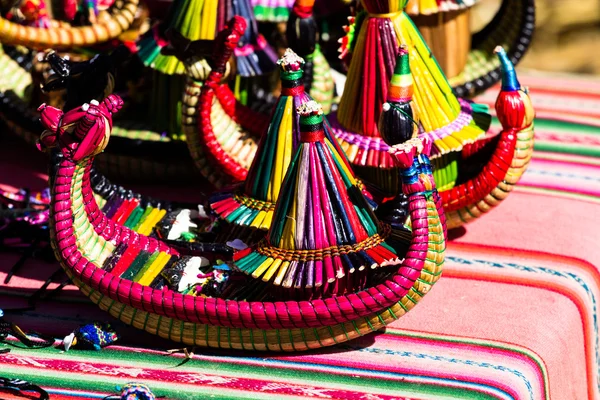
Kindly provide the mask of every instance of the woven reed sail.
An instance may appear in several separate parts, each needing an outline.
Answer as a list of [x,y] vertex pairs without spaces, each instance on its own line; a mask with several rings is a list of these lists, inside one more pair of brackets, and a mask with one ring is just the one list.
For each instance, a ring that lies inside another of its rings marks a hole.
[[290,10],[294,4],[294,0],[252,0],[254,14],[257,20],[263,22],[284,22],[289,18]]
[[281,189],[268,237],[255,248],[238,253],[234,261],[235,268],[253,277],[285,288],[321,290],[325,286],[330,286],[329,290],[336,294],[359,289],[365,284],[368,270],[382,266],[395,265],[401,262],[393,245],[385,242],[390,235],[389,227],[381,226],[361,192],[356,181],[333,144],[325,135],[322,109],[318,103],[309,100],[297,109],[300,116],[301,143],[293,157]]
[[344,93],[341,100],[337,117],[339,122],[346,130],[369,137],[379,137],[377,123],[383,104],[387,97],[388,83],[392,75],[398,46],[402,44],[407,46],[414,80],[414,108],[421,118],[422,130],[434,138],[434,152],[443,154],[462,149],[462,145],[475,141],[488,127],[474,120],[471,106],[460,101],[455,97],[449,84],[411,20],[403,10],[407,0],[392,0],[386,7],[373,0],[364,0],[363,4],[368,14],[362,20],[356,40]]
[[[234,190],[215,194],[210,199],[211,209],[222,219],[235,226],[253,228],[248,231],[224,228],[224,240],[239,238],[249,243],[262,237],[270,227],[276,202],[282,190],[282,184],[293,154],[300,142],[300,133],[298,107],[311,99],[305,91],[303,84],[303,74],[304,60],[288,48],[279,63],[282,92],[275,106],[271,121],[265,134],[261,140],[245,181]],[[334,138],[328,128],[327,135],[330,141]],[[261,230],[263,234],[255,235],[254,229]],[[252,240],[249,235],[254,235]]]
[[[266,133],[261,140],[245,181],[236,190],[213,195],[210,200],[211,209],[221,218],[234,225],[242,225],[267,232],[271,224],[275,204],[281,191],[281,186],[294,150],[297,146],[300,135],[296,108],[311,98],[305,93],[302,83],[304,60],[288,49],[283,58],[278,61],[282,83],[282,93],[275,107],[271,122]],[[241,232],[229,232],[233,235],[243,240],[249,239]]]

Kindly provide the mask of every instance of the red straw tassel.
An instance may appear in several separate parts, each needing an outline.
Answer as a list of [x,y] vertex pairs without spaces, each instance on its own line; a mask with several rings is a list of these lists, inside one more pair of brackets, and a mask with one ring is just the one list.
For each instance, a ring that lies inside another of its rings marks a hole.
[[133,199],[129,202],[128,206],[115,222],[118,224],[124,224],[127,220],[133,211],[137,208],[139,204],[139,200],[137,199]]
[[129,246],[125,252],[121,257],[111,272],[115,276],[119,276],[123,274],[127,269],[133,261],[139,252],[139,248],[136,246]]

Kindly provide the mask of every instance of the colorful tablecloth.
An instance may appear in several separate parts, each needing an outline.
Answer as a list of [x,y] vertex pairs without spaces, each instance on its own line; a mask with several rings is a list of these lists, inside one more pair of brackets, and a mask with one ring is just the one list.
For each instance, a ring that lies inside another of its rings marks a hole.
[[[442,279],[415,309],[381,333],[321,351],[302,354],[245,353],[198,349],[187,363],[182,354],[169,355],[165,350],[177,346],[114,322],[123,337],[119,344],[98,352],[72,350],[66,353],[54,348],[39,350],[16,349],[0,357],[0,376],[27,379],[49,390],[52,399],[101,398],[115,391],[115,385],[137,380],[148,384],[157,394],[172,399],[286,399],[291,398],[340,399],[543,399],[574,400],[599,398],[599,367],[598,302],[600,298],[600,79],[522,72],[520,82],[529,86],[537,111],[535,156],[520,185],[501,206],[463,229],[452,232]],[[6,316],[23,327],[64,336],[80,323],[97,319],[112,320],[69,285],[59,297],[40,304],[34,311]],[[0,308],[18,308],[58,266],[36,262],[24,269],[7,285],[0,286]],[[35,173],[17,156],[0,159],[3,183],[18,186],[23,175],[40,184],[44,176]],[[0,265],[0,281],[18,256],[5,254]],[[493,105],[497,91],[496,87],[477,100]],[[37,156],[28,149],[18,149],[31,157]]]

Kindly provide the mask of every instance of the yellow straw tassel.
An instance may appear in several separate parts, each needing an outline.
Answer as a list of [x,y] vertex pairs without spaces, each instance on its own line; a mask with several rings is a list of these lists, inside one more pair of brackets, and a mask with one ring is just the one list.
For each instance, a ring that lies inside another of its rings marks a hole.
[[283,260],[279,259],[275,259],[273,263],[265,274],[262,279],[265,282],[269,282],[272,277],[279,269],[283,262]]
[[279,270],[274,282],[275,285],[279,286],[281,285],[287,271],[289,267],[290,263],[289,261],[284,261],[282,264],[281,268]]
[[146,273],[142,276],[138,282],[139,283],[144,286],[150,285],[162,270],[170,258],[170,255],[166,253],[161,253],[148,269]]
[[252,278],[257,278],[261,276],[272,264],[274,260],[271,258],[266,258],[261,264],[252,274]]

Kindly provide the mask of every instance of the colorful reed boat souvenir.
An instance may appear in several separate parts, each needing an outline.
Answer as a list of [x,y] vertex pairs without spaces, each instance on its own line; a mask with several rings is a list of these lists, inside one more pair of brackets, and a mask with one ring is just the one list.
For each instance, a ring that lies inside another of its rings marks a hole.
[[[442,208],[428,165],[427,155],[431,148],[429,139],[415,139],[391,149],[403,177],[402,190],[408,198],[411,230],[394,228],[378,222],[339,150],[326,135],[322,115],[314,102],[304,103],[298,112],[302,115],[300,143],[292,157],[282,185],[286,193],[277,200],[272,226],[266,240],[248,249],[234,241],[230,245],[204,243],[177,247],[136,232],[108,218],[95,201],[91,184],[90,171],[93,160],[108,144],[113,116],[123,104],[118,96],[112,94],[102,98],[98,97],[64,112],[47,106],[42,107],[42,121],[46,129],[40,139],[42,146],[55,148],[62,156],[52,175],[51,236],[57,257],[74,283],[98,305],[122,321],[155,334],[191,345],[257,350],[297,351],[326,346],[352,339],[374,331],[405,314],[427,293],[440,276],[446,237]],[[297,229],[308,230],[313,222],[319,229],[314,244],[286,247],[303,241]],[[315,214],[302,199],[308,193],[317,198],[324,215]],[[288,249],[293,257],[287,268],[289,278],[276,264],[283,264]],[[286,216],[296,211],[304,216],[294,228]],[[273,262],[262,262],[254,269],[264,249]],[[234,37],[236,18],[223,36]],[[312,187],[308,192],[301,191],[295,182]],[[107,87],[112,77],[97,76]],[[258,271],[272,273],[273,282]],[[282,276],[281,284],[275,284],[276,276]],[[334,294],[338,294],[333,302],[326,299]]]
[[[245,19],[247,27],[234,52],[236,69],[239,79],[259,76],[274,71],[277,56],[264,37],[260,35],[248,0],[223,0],[206,2],[202,0],[185,1],[181,0],[173,3],[166,19],[155,24],[138,43],[138,55],[145,65],[153,69],[153,91],[151,95],[151,110],[157,130],[167,132],[169,136],[175,139],[185,139],[185,131],[182,127],[182,95],[185,90],[186,80],[185,75],[186,71],[184,63],[172,54],[168,54],[160,51],[167,46],[172,38],[167,35],[167,31],[175,31],[184,39],[192,41],[213,40],[217,32],[221,30],[224,22],[229,16],[238,15]],[[203,68],[208,67],[205,61]],[[250,82],[245,82],[244,86]]]
[[[358,175],[368,182],[380,188],[386,193],[396,193],[398,178],[391,165],[392,161],[388,153],[389,146],[382,140],[378,127],[379,117],[384,110],[384,102],[393,109],[408,101],[412,101],[412,107],[418,116],[420,136],[429,136],[433,142],[431,161],[434,166],[434,175],[441,194],[456,210],[466,206],[465,193],[472,193],[469,198],[483,200],[491,193],[469,185],[474,174],[482,178],[497,161],[482,154],[476,163],[471,156],[483,148],[475,143],[484,137],[489,126],[490,118],[485,107],[456,97],[438,65],[407,14],[401,11],[406,1],[397,1],[392,8],[364,0],[364,5],[369,13],[359,25],[360,31],[354,33],[355,39],[347,81],[337,113],[333,118],[332,125],[336,134]],[[532,148],[530,141],[534,133],[528,129],[522,129],[530,140],[519,142],[518,148],[507,146],[513,150],[502,162],[500,180],[511,165],[524,169]],[[506,147],[505,136],[497,135],[496,139],[483,142],[499,151]],[[501,52],[500,57],[503,69],[514,72],[505,52]],[[461,219],[449,218],[449,226],[454,227],[462,224]],[[518,114],[517,108],[503,111]],[[402,44],[400,50],[396,47],[398,43]],[[386,83],[391,81],[390,89]]]

